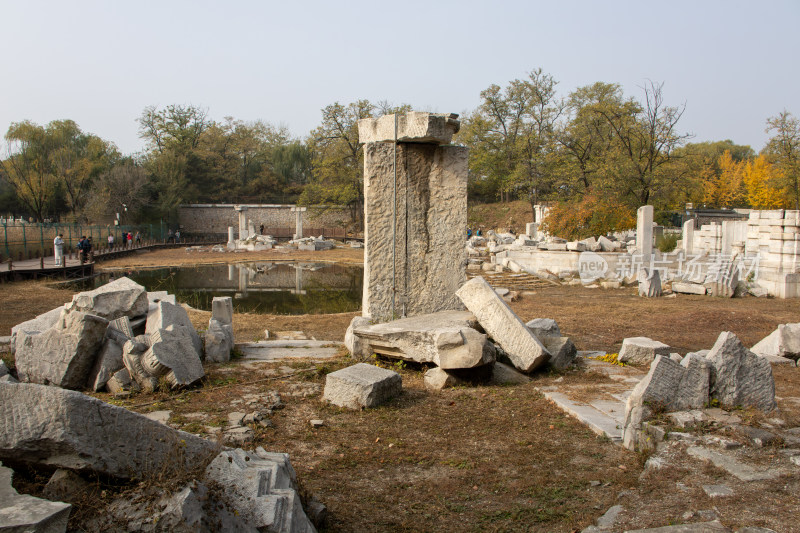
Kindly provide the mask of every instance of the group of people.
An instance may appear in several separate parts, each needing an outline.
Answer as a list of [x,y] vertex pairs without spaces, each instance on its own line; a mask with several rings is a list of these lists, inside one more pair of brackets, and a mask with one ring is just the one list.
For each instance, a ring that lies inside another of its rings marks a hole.
[[[467,239],[468,239],[473,236],[473,232],[471,228],[467,228]],[[483,229],[479,228],[475,231],[474,235],[478,236],[482,236],[482,230]]]
[[179,229],[174,232],[171,228],[168,231],[167,243],[168,242],[179,243],[180,241],[181,234]]
[[[64,245],[65,243],[63,233],[58,233],[53,241],[54,261],[56,267],[64,267]],[[93,248],[92,237],[87,238],[84,234],[80,239],[77,245],[77,249],[80,254],[81,263],[86,262],[89,258]],[[134,242],[138,245],[141,244],[141,234],[137,231],[135,235],[130,232],[124,232],[121,238],[122,244],[131,247]],[[113,234],[109,234],[107,239],[109,250],[113,247],[115,240]]]
[[[130,232],[123,232],[121,239],[121,244],[124,246],[131,247],[135,241],[136,245],[141,244],[141,235],[137,230],[135,236]],[[109,249],[113,248],[114,242],[114,236],[111,234],[109,234],[108,239],[108,247]]]

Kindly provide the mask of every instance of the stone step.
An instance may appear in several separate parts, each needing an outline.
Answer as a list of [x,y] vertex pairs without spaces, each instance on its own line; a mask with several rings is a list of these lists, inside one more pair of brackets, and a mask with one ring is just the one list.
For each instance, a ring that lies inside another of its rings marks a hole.
[[[556,404],[559,408],[588,426],[595,434],[607,436],[613,443],[620,444],[622,441],[622,423],[616,418],[599,409],[593,405],[571,400],[563,393],[550,390],[540,390],[546,398]],[[609,409],[611,408],[603,402],[599,400],[595,402]],[[624,404],[622,404],[622,414],[624,417]],[[616,412],[612,413],[616,416]],[[614,403],[609,401],[609,404]]]

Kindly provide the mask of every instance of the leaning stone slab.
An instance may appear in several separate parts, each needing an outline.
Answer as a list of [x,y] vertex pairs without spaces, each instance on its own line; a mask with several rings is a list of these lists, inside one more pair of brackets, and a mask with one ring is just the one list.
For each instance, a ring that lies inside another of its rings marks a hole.
[[412,111],[404,114],[397,114],[397,133],[395,138],[395,114],[390,114],[375,118],[360,119],[358,123],[359,143],[384,142],[394,141],[416,143],[450,144],[453,135],[459,131],[460,125],[457,114],[442,114]]
[[170,428],[131,411],[73,391],[33,384],[0,384],[0,405],[5,406],[0,413],[0,459],[11,459],[37,465],[46,465],[82,471],[91,471],[122,478],[140,478],[174,468],[176,472],[194,468],[216,452],[216,445],[193,435]]
[[72,506],[66,503],[49,501],[25,494],[19,494],[12,486],[13,471],[0,463],[0,531],[17,533],[57,533],[66,531],[69,514]]
[[706,287],[702,284],[682,282],[673,282],[671,286],[672,291],[676,293],[688,294],[705,295],[707,291]]
[[331,373],[326,376],[326,382],[322,398],[337,406],[358,409],[365,407],[375,407],[389,399],[400,394],[402,390],[402,378],[398,373],[364,363],[354,365]]
[[159,301],[148,315],[145,330],[146,334],[152,334],[159,330],[163,330],[173,326],[173,329],[183,328],[190,336],[196,353],[199,358],[202,353],[202,342],[192,324],[185,309],[181,305],[176,305],[163,301]]
[[93,369],[89,378],[88,387],[95,391],[99,391],[104,388],[108,380],[112,377],[114,373],[124,368],[122,353],[122,346],[114,339],[106,338],[102,348],[97,358]]
[[524,372],[530,372],[543,365],[550,359],[550,353],[502,299],[483,278],[478,276],[465,283],[456,293],[465,305],[476,317],[482,327],[508,355],[515,367]]
[[657,355],[662,355],[669,356],[672,348],[666,344],[644,337],[625,338],[620,350],[618,359],[622,362],[637,364],[649,364],[654,360]]
[[81,312],[66,313],[54,326],[43,332],[30,334],[22,330],[18,335],[16,346],[16,365],[20,381],[54,385],[72,389],[82,389],[86,384],[97,355],[102,346],[108,324],[107,319]]
[[146,373],[154,377],[165,376],[167,381],[172,387],[187,386],[192,384],[201,379],[205,374],[200,360],[194,349],[191,336],[186,328],[170,326],[164,329],[160,329],[150,334],[152,344],[142,356],[142,364]]
[[74,296],[72,302],[68,306],[68,310],[89,313],[111,320],[124,316],[132,317],[146,314],[148,307],[147,293],[144,287],[126,277],[122,277],[106,284],[92,291],[84,292]]
[[550,336],[561,337],[560,329],[555,320],[546,318],[536,318],[526,323],[526,327],[539,339]]
[[751,348],[752,353],[762,356],[775,356],[797,360],[800,356],[800,323],[794,323],[790,324],[780,324],[778,328]]
[[494,348],[486,339],[486,335],[472,329],[476,324],[474,315],[465,311],[442,311],[436,313],[421,315],[380,324],[359,326],[353,329],[353,334],[361,340],[364,356],[372,352],[392,357],[423,363],[432,363],[443,369],[454,369],[471,368],[494,362]]
[[767,413],[776,407],[775,394],[775,384],[770,363],[747,349],[733,332],[722,332],[706,357],[712,365],[711,382],[711,396],[724,405],[748,407],[753,406]]
[[263,448],[259,448],[253,453],[239,449],[222,451],[206,468],[206,479],[223,488],[224,498],[237,516],[241,518],[255,531],[264,531],[286,533],[316,533],[315,529],[303,510],[296,479],[296,475],[287,454],[266,452]]

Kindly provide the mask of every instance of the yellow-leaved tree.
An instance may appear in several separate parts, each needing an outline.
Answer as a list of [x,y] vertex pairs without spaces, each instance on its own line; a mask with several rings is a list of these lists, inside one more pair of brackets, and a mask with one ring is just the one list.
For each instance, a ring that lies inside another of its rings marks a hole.
[[743,174],[745,163],[734,161],[730,151],[726,150],[717,160],[717,171],[712,166],[706,169],[703,178],[703,203],[708,206],[733,208],[743,205],[746,195]]
[[785,187],[780,186],[782,175],[779,169],[768,161],[764,153],[746,163],[742,172],[745,186],[747,191],[747,201],[752,209],[775,209],[788,207],[787,191]]

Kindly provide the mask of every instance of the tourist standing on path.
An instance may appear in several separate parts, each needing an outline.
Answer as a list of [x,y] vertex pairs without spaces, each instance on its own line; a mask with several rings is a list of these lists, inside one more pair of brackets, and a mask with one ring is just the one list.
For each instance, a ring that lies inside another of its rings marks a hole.
[[141,244],[141,236],[139,231],[137,231],[135,235],[135,243],[137,246]]
[[177,230],[175,233],[175,242],[178,243],[179,243],[180,239],[180,230]]
[[63,247],[64,242],[63,239],[63,234],[58,234],[54,239],[54,263],[56,267],[64,266]]
[[133,240],[133,236],[131,232],[127,232],[127,247],[130,248],[132,247]]
[[170,228],[168,231],[168,235],[167,242],[174,242],[174,234],[172,229]]
[[112,234],[109,234],[108,239],[108,246],[109,250],[111,250],[113,246],[114,242],[114,238]]
[[85,236],[81,236],[77,248],[79,250],[81,263],[86,262],[88,251],[87,249],[88,243]]

